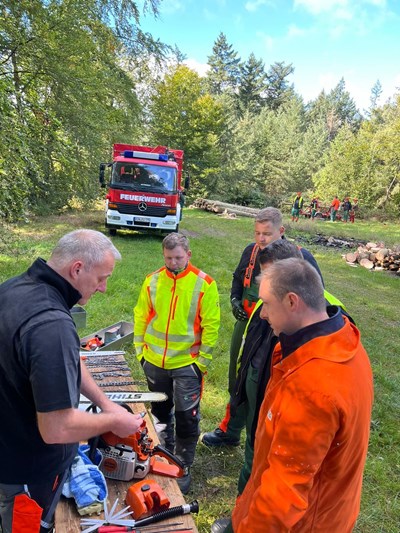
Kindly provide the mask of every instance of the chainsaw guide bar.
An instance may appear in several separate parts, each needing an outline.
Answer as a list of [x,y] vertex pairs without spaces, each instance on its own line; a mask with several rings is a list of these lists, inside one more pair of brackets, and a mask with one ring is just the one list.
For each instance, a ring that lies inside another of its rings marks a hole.
[[[112,401],[118,403],[126,403],[157,402],[161,402],[167,400],[167,394],[160,392],[153,392],[147,391],[143,392],[121,391],[114,391],[112,392],[105,392],[105,395]],[[88,398],[81,394],[79,402],[80,405],[86,404],[88,405],[92,403]]]

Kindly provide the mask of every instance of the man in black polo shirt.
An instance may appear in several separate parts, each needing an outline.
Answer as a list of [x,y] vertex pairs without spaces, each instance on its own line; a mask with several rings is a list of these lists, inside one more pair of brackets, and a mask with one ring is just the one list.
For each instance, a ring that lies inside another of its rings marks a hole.
[[[80,343],[70,311],[75,303],[85,304],[95,292],[105,292],[108,279],[120,254],[109,239],[99,232],[90,230],[77,230],[62,237],[54,249],[48,262],[38,258],[26,272],[0,285],[0,450],[0,521],[3,533],[22,531],[42,533],[52,530],[55,507],[59,499],[66,474],[76,454],[78,442],[108,431],[124,436],[135,433],[142,423],[141,415],[134,415],[107,399],[80,360]],[[80,391],[103,411],[95,415],[78,410]]]

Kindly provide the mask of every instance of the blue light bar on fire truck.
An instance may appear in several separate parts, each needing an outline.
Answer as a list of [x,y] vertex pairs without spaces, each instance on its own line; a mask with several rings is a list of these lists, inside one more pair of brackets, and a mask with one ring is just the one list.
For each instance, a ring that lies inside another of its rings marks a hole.
[[123,151],[121,155],[125,158],[132,158],[149,159],[163,161],[167,162],[168,160],[168,154],[162,154],[147,152],[134,151],[130,150],[125,150],[127,151]]

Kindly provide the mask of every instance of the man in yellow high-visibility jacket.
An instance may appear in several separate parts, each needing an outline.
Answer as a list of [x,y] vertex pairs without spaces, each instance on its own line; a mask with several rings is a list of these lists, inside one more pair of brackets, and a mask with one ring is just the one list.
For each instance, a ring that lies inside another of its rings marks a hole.
[[217,340],[220,320],[219,298],[216,282],[209,276],[190,263],[191,253],[188,240],[183,234],[173,233],[164,238],[162,245],[165,266],[147,276],[143,284],[134,313],[134,343],[137,356],[142,365],[151,391],[165,392],[168,397],[167,401],[152,404],[152,413],[156,420],[156,428],[162,444],[180,458],[186,467],[185,476],[178,480],[182,493],[186,494],[190,487],[191,479],[189,469],[194,460],[196,444],[200,433],[200,400],[202,388],[203,376],[212,358],[212,350]]

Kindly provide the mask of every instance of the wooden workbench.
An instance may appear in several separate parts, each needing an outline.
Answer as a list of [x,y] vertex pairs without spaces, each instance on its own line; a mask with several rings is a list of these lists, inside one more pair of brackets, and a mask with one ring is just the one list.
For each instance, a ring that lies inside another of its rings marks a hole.
[[[103,518],[103,513],[99,516],[95,515],[87,516],[89,515],[81,516],[78,514],[74,500],[62,497],[61,501],[57,507],[55,517],[55,529],[56,533],[81,533],[80,519],[84,518]],[[164,491],[170,502],[170,507],[175,507],[190,502],[189,498],[186,502],[175,479],[150,473],[147,478],[156,480]],[[119,510],[125,507],[125,497],[129,486],[141,480],[135,479],[129,482],[117,481],[106,478],[108,490],[108,507],[110,508],[118,497],[119,502],[117,509]],[[195,515],[188,514],[163,521],[159,523],[163,530],[170,523],[182,522],[184,524],[176,527],[178,529],[185,528],[192,529],[193,533],[197,533],[197,528],[193,518]],[[134,391],[138,389],[135,385],[112,385],[101,388],[106,392],[128,391]],[[150,437],[153,439],[155,444],[159,443],[152,421],[151,417],[148,412],[144,419],[147,425]],[[132,379],[126,369],[126,375],[117,377],[106,377],[100,382],[105,384],[118,381],[122,383]],[[106,367],[101,367],[100,365],[95,367],[91,366],[90,369],[94,377],[99,375],[99,370],[106,372],[110,370],[110,366]],[[135,413],[141,412],[146,410],[146,406],[141,403],[133,403],[129,405]],[[121,355],[112,356],[118,363],[121,369],[121,363],[125,358]],[[90,358],[92,364],[92,358]]]

